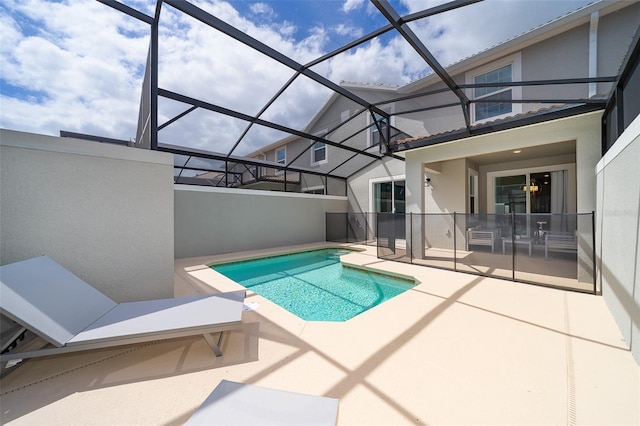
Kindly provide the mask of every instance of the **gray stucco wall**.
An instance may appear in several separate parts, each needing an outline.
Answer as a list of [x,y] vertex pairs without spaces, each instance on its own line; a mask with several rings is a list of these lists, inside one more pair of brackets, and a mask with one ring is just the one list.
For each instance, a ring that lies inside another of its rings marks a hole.
[[175,198],[175,258],[183,258],[325,241],[325,212],[345,212],[347,208],[346,197],[262,191],[199,187],[176,185],[174,194]]
[[0,130],[0,264],[6,264],[46,254],[117,302],[169,297],[173,297],[173,157],[168,154],[112,145],[5,130]]
[[404,181],[405,169],[403,161],[391,158],[385,158],[375,163],[352,176],[348,181],[347,188],[347,192],[349,199],[349,212],[367,212],[372,211],[370,204],[370,196],[373,180],[391,180],[395,176],[402,176]]
[[598,282],[605,300],[626,342],[630,347],[636,361],[640,364],[640,226],[640,170],[637,165],[640,154],[640,117],[637,117],[621,137],[600,162],[596,168],[598,191],[596,222]]

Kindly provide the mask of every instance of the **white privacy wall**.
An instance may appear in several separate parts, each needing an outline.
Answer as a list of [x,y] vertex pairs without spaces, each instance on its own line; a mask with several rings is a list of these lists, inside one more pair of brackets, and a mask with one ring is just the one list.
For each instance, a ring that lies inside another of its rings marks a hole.
[[347,197],[250,190],[175,185],[175,258],[183,258],[318,242],[325,241],[325,212],[347,212]]
[[49,256],[117,302],[167,297],[173,297],[173,161],[171,155],[121,146],[5,130],[0,130],[0,264],[6,264],[45,254]]
[[640,170],[638,166],[640,158],[640,116],[638,116],[615,143],[598,164],[596,169],[598,190],[596,220],[596,250],[599,287],[608,306],[636,360],[640,365],[640,202]]

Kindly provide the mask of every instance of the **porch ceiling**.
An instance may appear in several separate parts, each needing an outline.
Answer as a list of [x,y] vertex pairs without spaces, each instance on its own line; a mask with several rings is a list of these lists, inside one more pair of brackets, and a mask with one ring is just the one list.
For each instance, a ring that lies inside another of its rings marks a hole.
[[[468,158],[479,166],[491,164],[513,162],[538,158],[562,156],[563,155],[574,155],[576,151],[576,146],[575,141],[568,141],[564,142],[535,146],[531,146],[493,153],[474,156]],[[515,154],[516,150],[521,152]]]

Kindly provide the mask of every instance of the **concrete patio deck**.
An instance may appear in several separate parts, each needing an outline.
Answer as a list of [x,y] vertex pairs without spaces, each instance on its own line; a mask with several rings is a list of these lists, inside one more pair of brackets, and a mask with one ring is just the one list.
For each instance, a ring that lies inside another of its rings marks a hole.
[[[634,361],[601,297],[528,285],[377,259],[373,247],[355,246],[365,251],[344,256],[342,261],[416,277],[420,285],[344,323],[306,322],[252,292],[246,300],[260,305],[256,310],[244,312],[245,331],[229,333],[223,341],[224,356],[216,358],[201,337],[31,360],[1,380],[1,424],[30,425],[150,424],[171,425],[184,423],[219,382],[223,379],[340,399],[338,425],[464,424],[473,425],[572,425],[577,424],[640,425],[640,369]],[[274,250],[175,261],[175,296],[228,290],[237,286],[202,265],[212,261],[270,253]]]

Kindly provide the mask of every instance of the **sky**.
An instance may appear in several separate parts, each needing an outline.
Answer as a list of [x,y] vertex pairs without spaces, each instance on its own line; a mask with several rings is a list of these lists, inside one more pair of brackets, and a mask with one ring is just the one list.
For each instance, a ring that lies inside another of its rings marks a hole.
[[[3,0],[0,7],[0,128],[58,136],[62,130],[128,140],[135,138],[142,81],[149,42],[149,26],[94,0]],[[159,87],[251,115],[257,114],[292,75],[293,71],[165,4],[160,19],[160,40]],[[251,1],[193,0],[198,7],[300,63],[305,64],[388,23],[371,2],[363,0],[297,0]],[[488,0],[410,25],[442,65],[448,65],[592,2],[588,0]],[[343,81],[403,85],[430,72],[427,66],[396,32],[390,33],[315,66],[311,70],[336,83]],[[159,132],[160,142],[225,153],[230,151],[246,128],[246,122],[202,110],[197,110]],[[262,118],[293,128],[302,129],[331,95],[331,91],[301,76],[263,113]],[[233,153],[241,156],[289,135],[254,125]],[[391,4],[401,16],[446,2],[442,0],[392,0]],[[162,98],[159,102],[159,124],[189,108],[184,104]],[[155,0],[124,0],[125,4],[149,15],[154,15]]]

